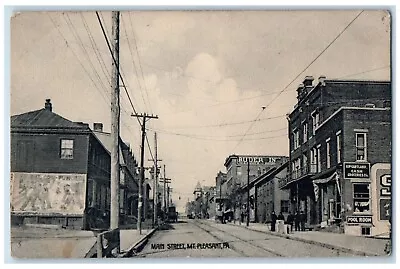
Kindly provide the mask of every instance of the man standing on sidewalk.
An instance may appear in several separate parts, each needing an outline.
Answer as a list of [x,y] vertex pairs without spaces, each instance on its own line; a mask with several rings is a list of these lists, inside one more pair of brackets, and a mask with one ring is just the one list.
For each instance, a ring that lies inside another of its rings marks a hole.
[[296,211],[296,213],[294,217],[295,225],[295,231],[300,231],[300,224],[299,226],[300,220],[300,215],[298,211]]
[[275,230],[276,226],[277,216],[274,211],[271,213],[271,231],[274,232],[275,232],[276,228]]
[[289,213],[287,219],[287,223],[288,227],[287,229],[287,233],[292,233],[293,231],[293,224],[294,220],[294,216],[289,210]]
[[305,231],[305,227],[306,217],[305,213],[302,211],[301,210],[300,217],[300,221],[301,231]]

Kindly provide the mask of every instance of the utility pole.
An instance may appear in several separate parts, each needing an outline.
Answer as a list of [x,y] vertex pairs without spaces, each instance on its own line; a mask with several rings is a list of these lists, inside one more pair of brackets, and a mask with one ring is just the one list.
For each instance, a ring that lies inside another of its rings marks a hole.
[[166,183],[167,179],[165,169],[165,163],[164,165],[164,175],[163,186],[163,190],[164,206],[164,212],[167,213],[166,200]]
[[249,196],[250,192],[249,180],[250,168],[250,164],[248,160],[247,165],[248,163],[247,172],[247,215],[246,226],[249,226],[250,214],[250,194]]
[[158,116],[150,115],[144,113],[142,114],[131,114],[131,116],[139,118],[143,118],[141,126],[142,135],[141,144],[141,158],[140,171],[139,188],[138,193],[139,191],[138,212],[137,229],[141,235],[142,219],[143,195],[143,185],[142,187],[145,178],[144,167],[144,148],[146,133],[146,121],[150,119],[158,119]]
[[164,177],[162,178],[160,178],[160,183],[163,183],[163,201],[164,199],[163,204],[164,212],[167,213],[167,205],[166,188],[166,184],[170,183],[171,181],[171,179],[165,177],[165,164],[164,167]]
[[110,227],[110,231],[119,228],[119,192],[120,170],[119,149],[120,117],[120,107],[119,84],[119,17],[120,11],[112,11],[112,45],[113,61],[112,65],[111,90],[111,138],[112,142],[111,155],[111,184]]
[[154,178],[153,197],[153,227],[157,226],[158,224],[158,173],[159,169],[158,165],[158,161],[163,161],[158,159],[157,142],[157,134],[155,131],[154,135],[155,145],[155,152],[154,169],[153,167],[154,172],[153,176]]

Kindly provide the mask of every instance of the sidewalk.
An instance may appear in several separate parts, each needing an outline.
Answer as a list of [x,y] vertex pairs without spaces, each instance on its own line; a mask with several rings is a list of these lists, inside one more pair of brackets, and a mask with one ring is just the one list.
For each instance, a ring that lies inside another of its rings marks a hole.
[[338,250],[365,256],[386,256],[388,255],[384,252],[385,246],[389,239],[382,239],[363,237],[329,232],[317,231],[303,231],[305,232],[294,231],[290,234],[278,234],[280,233],[270,231],[270,225],[258,223],[250,223],[248,228],[245,223],[242,223],[236,222],[236,224],[232,223],[227,223],[230,225],[242,226],[244,228],[269,234],[282,237],[307,243],[315,244]]
[[[78,259],[83,258],[89,253],[96,250],[96,241],[97,237],[96,232],[79,230],[69,230],[56,227],[25,226],[23,227],[12,227],[10,240],[11,246],[11,257],[18,259],[49,259],[72,258]],[[128,254],[134,250],[137,246],[145,241],[156,229],[143,229],[141,234],[135,229],[120,229],[120,249],[122,254]]]

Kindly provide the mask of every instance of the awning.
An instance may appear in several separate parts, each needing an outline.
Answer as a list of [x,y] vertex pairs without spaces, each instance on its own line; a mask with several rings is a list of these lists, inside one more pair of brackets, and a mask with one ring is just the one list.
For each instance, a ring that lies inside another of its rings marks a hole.
[[312,181],[313,183],[318,184],[324,184],[329,182],[330,181],[335,180],[335,179],[337,175],[337,174],[335,171],[332,175],[326,178],[316,179]]
[[338,189],[339,194],[341,194],[340,186],[339,181],[339,176],[337,172],[334,172],[333,174],[326,178],[316,179],[312,181],[314,189],[315,199],[316,202],[319,198],[319,188],[318,184],[325,184],[331,181],[335,181],[336,184]]

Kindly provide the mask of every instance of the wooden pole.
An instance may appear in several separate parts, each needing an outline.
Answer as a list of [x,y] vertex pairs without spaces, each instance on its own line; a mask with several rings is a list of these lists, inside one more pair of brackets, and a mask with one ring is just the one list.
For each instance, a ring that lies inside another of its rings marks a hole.
[[111,155],[111,197],[110,220],[110,231],[119,228],[119,188],[120,174],[119,167],[120,169],[119,150],[120,116],[119,80],[119,11],[112,11],[112,49],[114,60],[112,64],[111,93],[111,138],[112,142]]

